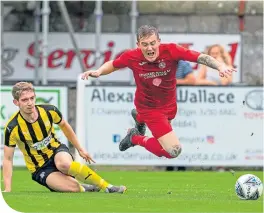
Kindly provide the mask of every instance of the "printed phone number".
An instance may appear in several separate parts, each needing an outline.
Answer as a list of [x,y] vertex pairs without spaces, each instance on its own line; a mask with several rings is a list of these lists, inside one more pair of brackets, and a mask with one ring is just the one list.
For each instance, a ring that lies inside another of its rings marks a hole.
[[179,108],[178,111],[178,115],[184,117],[202,116],[235,116],[236,114],[236,110],[233,108],[223,108],[219,109],[207,108],[193,109],[189,109]]

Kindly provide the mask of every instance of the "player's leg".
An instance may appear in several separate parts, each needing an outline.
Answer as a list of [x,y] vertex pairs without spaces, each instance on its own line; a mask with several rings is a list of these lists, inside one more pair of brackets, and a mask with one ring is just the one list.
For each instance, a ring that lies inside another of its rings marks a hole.
[[161,116],[160,120],[161,122],[156,125],[155,122],[153,126],[153,122],[151,123],[152,127],[152,133],[154,137],[158,140],[160,144],[167,153],[173,158],[175,158],[179,156],[182,150],[179,139],[178,138],[176,134],[172,129],[171,122],[172,119],[174,119],[177,112],[177,107],[175,104],[167,109],[166,110],[165,116]]
[[172,158],[163,148],[157,139],[153,137],[149,137],[140,135],[140,134],[136,128],[133,128],[129,130],[128,133],[124,139],[120,142],[119,147],[120,151],[124,151],[131,147],[138,145],[142,146],[143,147],[150,152],[159,157],[163,157],[163,156],[167,158]]
[[[135,128],[129,129],[126,137],[121,141],[119,145],[119,149],[120,151],[124,151],[131,147],[135,146],[140,144],[133,144],[132,141],[132,137],[135,135],[139,135],[144,136],[146,131],[146,125],[144,121],[139,114],[136,109],[132,109],[131,114],[135,122]],[[146,138],[144,137],[143,137],[141,138]]]
[[87,166],[78,162],[73,161],[73,159],[69,152],[68,148],[64,145],[62,145],[56,152],[54,159],[55,164],[58,170],[67,175],[73,176],[74,177],[78,180],[84,183],[90,184],[91,183],[97,186],[102,189],[106,192],[112,193],[116,192],[118,193],[122,193],[126,191],[126,187],[124,186],[114,186],[110,184],[102,178],[95,172]]
[[144,136],[146,131],[146,124],[142,121],[141,120],[139,114],[138,114],[136,109],[132,109],[131,114],[135,122],[135,127],[139,132],[142,136]]
[[62,192],[99,192],[101,188],[91,185],[80,184],[77,180],[72,177],[68,175],[66,175],[60,172],[53,172],[47,177],[46,182],[46,183],[49,187],[51,189],[55,191]]
[[[147,150],[159,157],[166,156],[164,157],[170,158],[170,155],[165,151],[157,140],[153,137],[149,138],[150,137],[142,136],[140,133],[137,128],[133,128],[128,131],[128,133],[124,139],[120,142],[119,147],[120,151],[124,151],[131,147],[136,146],[134,145],[139,145],[143,147]],[[158,123],[164,116],[159,113],[155,113],[155,111],[150,111],[143,114],[141,112],[140,117],[143,121],[147,123],[147,124],[151,131],[154,128],[150,128],[153,126],[158,126],[154,123]]]
[[[152,147],[155,147],[155,151],[154,150],[150,151],[146,146],[146,142],[149,138],[142,135],[138,129],[139,128],[131,128],[133,129],[129,129],[127,134],[125,138],[119,143],[119,149],[120,151],[124,151],[131,147],[134,147],[135,145],[139,145],[144,147],[151,152],[160,157],[162,156],[156,152],[154,152],[161,149],[162,148],[159,143],[158,141],[157,145],[159,146],[156,150],[156,146],[155,145]],[[149,120],[148,119],[150,116],[153,117],[153,115],[151,116],[152,111],[147,111],[143,114],[139,114],[136,110],[132,110],[132,112],[131,113],[136,123],[144,123],[145,126],[145,122]]]
[[[154,137],[149,138],[144,136],[141,136],[136,128],[131,129],[128,133],[126,137],[120,142],[119,147],[120,151],[124,151],[127,149],[136,145],[139,145],[146,148],[149,151],[159,157],[175,158],[180,154],[181,150],[179,143],[179,141],[176,136],[173,139],[173,133],[172,128],[168,120],[168,116],[158,111],[150,111],[152,112],[145,113],[141,116],[144,120],[151,131]],[[169,116],[172,117],[174,116]],[[161,139],[159,140],[156,139]]]
[[176,135],[173,131],[170,123],[168,119],[168,115],[163,113],[163,112],[158,111],[154,111],[149,114],[144,115],[144,119],[148,127],[152,133],[154,137],[150,138],[144,138],[137,136],[133,137],[132,142],[133,144],[137,144],[143,146],[149,151],[156,155],[161,157],[162,156],[169,158],[173,158],[177,157],[180,153],[181,151],[181,147],[179,143],[179,141]]
[[56,167],[54,163],[54,159],[52,156],[39,170],[32,174],[32,179],[42,185],[49,189],[50,191],[65,192],[91,192],[100,191],[100,188],[93,185],[87,185],[81,184],[76,180],[72,177],[61,173]]
[[161,145],[166,151],[167,152],[174,158],[178,157],[180,154],[182,150],[182,148],[180,144],[180,142],[176,134],[172,129],[171,124],[172,119],[174,119],[177,112],[177,106],[173,106],[167,110],[166,115],[167,113],[168,122],[169,126],[163,124],[161,129],[164,128],[163,132],[162,132],[158,135],[156,137]]
[[146,125],[142,119],[141,118],[136,109],[132,109],[131,114],[135,122],[135,128],[129,129],[126,137],[121,141],[119,145],[119,149],[120,151],[124,151],[133,146],[137,145],[139,144],[134,144],[131,142],[134,135],[139,135],[144,136],[146,131]]
[[161,145],[166,152],[173,158],[175,158],[179,156],[182,151],[182,148],[180,144],[179,140],[174,131],[172,131],[158,138],[158,140]]

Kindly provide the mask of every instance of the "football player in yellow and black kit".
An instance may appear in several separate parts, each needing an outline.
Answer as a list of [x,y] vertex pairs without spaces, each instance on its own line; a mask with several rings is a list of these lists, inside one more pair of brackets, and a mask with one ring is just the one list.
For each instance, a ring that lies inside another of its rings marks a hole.
[[[12,93],[14,99],[13,103],[19,107],[19,111],[12,116],[6,125],[5,131],[4,135],[5,139],[3,167],[3,173],[5,192],[11,192],[11,187],[12,177],[13,157],[16,144],[23,154],[26,165],[31,174],[33,180],[53,191],[62,192],[75,192],[98,191],[102,190],[108,193],[122,193],[126,190],[126,186],[113,186],[103,179],[87,166],[78,162],[74,161],[72,156],[69,151],[68,147],[60,142],[56,137],[53,124],[57,124],[63,132],[67,138],[79,152],[80,156],[90,163],[94,162],[90,155],[82,148],[73,130],[67,121],[63,119],[61,112],[54,105],[35,105],[36,96],[34,88],[31,83],[23,82],[19,82],[13,86]],[[79,181],[85,184],[81,184],[77,181]]]

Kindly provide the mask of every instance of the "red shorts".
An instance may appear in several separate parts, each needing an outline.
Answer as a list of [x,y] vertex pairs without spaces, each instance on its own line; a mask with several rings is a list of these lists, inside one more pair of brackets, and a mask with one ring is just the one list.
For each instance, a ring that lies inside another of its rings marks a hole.
[[176,106],[172,107],[163,109],[147,109],[141,110],[143,109],[138,110],[137,119],[137,121],[141,123],[145,123],[152,133],[153,136],[157,139],[172,131],[172,129],[171,125],[169,121],[175,118],[177,111],[177,107]]

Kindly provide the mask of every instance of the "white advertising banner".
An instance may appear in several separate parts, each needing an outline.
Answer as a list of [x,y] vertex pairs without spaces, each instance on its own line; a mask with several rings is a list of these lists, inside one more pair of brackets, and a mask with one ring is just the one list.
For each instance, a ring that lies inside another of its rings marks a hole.
[[[37,99],[36,97],[36,104],[47,103],[52,104],[58,107],[58,108],[62,113],[63,117],[67,120],[68,108],[68,91],[66,87],[35,87]],[[1,160],[3,157],[4,131],[4,128],[9,119],[14,113],[18,111],[18,109],[13,103],[13,99],[11,91],[13,86],[1,86],[1,106],[0,110],[1,114],[0,113],[1,119]],[[14,165],[17,166],[25,165],[23,155],[17,147],[16,149],[14,159]],[[59,140],[63,143],[68,144],[67,140],[60,129],[55,124],[56,133]]]
[[[34,54],[34,33],[9,32],[5,32],[4,37],[5,45],[3,53],[3,67],[2,71],[4,80],[34,80],[34,74],[35,61]],[[81,72],[81,68],[68,33],[49,33],[48,38],[48,72],[47,76],[48,80],[57,81],[75,81],[78,75]],[[160,34],[163,43],[171,42],[179,44],[190,49],[202,52],[209,46],[215,44],[221,44],[230,54],[233,60],[235,68],[239,71],[234,74],[233,82],[240,82],[241,66],[241,37],[239,34],[235,35],[217,34]],[[101,34],[100,51],[100,64],[116,58],[127,49],[131,48],[130,44],[131,34]],[[95,34],[83,33],[75,33],[77,43],[80,49],[83,60],[87,69],[95,69],[95,57],[96,49]],[[103,77],[99,80],[106,81],[131,81],[131,71],[128,69],[124,69]],[[196,63],[192,63],[194,71],[200,70]],[[41,70],[42,60],[42,56],[37,60]]]
[[[85,142],[88,150],[92,155],[97,164],[122,165],[159,165],[214,166],[218,165],[225,166],[261,166],[263,163],[263,123],[264,113],[263,109],[264,91],[262,87],[177,87],[178,112],[176,117],[172,122],[173,128],[179,138],[183,148],[182,154],[176,159],[171,159],[159,158],[150,153],[142,147],[137,146],[129,149],[124,152],[120,152],[118,148],[120,140],[126,135],[128,128],[134,127],[134,122],[130,114],[131,110],[134,106],[133,102],[135,87],[131,86],[124,87],[106,86],[86,86],[84,91],[85,103],[85,116],[83,116],[85,125],[76,128],[85,128]],[[146,136],[151,136],[149,129]]]

